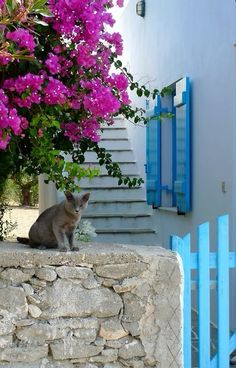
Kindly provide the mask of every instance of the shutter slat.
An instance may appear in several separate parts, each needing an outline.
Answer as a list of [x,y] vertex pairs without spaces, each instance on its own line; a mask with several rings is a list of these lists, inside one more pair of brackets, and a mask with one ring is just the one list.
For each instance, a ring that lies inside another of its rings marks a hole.
[[147,160],[146,169],[146,181],[147,199],[147,203],[155,207],[159,207],[161,203],[160,178],[161,179],[161,132],[160,119],[156,118],[159,117],[161,112],[161,99],[159,95],[157,98],[157,103],[153,112],[149,112],[148,115],[157,116],[150,119],[147,125],[146,140],[146,156]]
[[176,202],[179,214],[185,214],[191,210],[190,191],[191,180],[190,165],[190,96],[190,83],[188,78],[185,78],[178,82],[177,81],[176,91],[178,91],[177,98],[174,99],[176,110],[176,179],[174,183],[174,190],[176,194]]

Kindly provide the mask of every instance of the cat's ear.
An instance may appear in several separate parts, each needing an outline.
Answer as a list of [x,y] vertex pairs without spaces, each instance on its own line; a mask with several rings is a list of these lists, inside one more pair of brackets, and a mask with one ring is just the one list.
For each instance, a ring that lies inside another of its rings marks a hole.
[[73,201],[74,200],[74,196],[73,195],[70,191],[67,191],[64,193],[68,201]]
[[86,193],[85,194],[81,196],[81,200],[83,204],[84,203],[88,202],[90,195],[90,193],[88,192]]

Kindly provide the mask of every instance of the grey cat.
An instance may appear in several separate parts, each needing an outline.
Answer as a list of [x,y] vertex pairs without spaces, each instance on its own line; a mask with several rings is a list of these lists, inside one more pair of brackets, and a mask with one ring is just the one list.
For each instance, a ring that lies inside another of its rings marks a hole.
[[69,250],[76,251],[80,249],[74,245],[74,231],[78,224],[81,218],[82,212],[86,209],[90,195],[90,193],[86,193],[81,196],[74,196],[70,191],[65,192],[66,199],[60,203],[53,206],[45,210],[31,227],[29,231],[29,238],[25,238],[17,237],[17,240],[21,243],[28,244],[33,248],[45,249],[48,248],[57,248],[61,251],[65,252]]

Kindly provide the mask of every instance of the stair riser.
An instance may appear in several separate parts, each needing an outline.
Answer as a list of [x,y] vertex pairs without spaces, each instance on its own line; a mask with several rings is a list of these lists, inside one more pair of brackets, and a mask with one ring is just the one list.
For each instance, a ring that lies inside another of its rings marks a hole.
[[100,134],[101,139],[104,138],[128,138],[128,136],[127,129],[117,129],[105,128]]
[[127,124],[125,120],[117,118],[114,118],[116,119],[112,119],[114,120],[114,124],[112,125],[104,125],[105,128],[113,129],[116,128],[126,128],[127,126]]
[[110,149],[114,150],[115,149],[122,150],[120,149],[126,150],[131,149],[131,145],[129,140],[101,140],[103,141],[99,142],[99,147],[102,147],[108,150]]
[[106,217],[108,218],[94,218],[86,217],[86,215],[84,215],[82,221],[87,220],[93,225],[95,229],[103,229],[124,228],[152,228],[152,222],[150,217],[123,218],[119,217],[112,218]]
[[146,203],[144,202],[132,202],[132,204],[127,202],[128,203],[120,203],[113,202],[109,203],[89,203],[88,207],[85,213],[83,214],[90,213],[95,213],[93,212],[100,213],[150,213],[151,211],[151,207],[148,207]]
[[[119,165],[124,176],[125,175],[137,175],[137,177],[139,172],[138,169],[137,164],[132,164],[122,163]],[[81,164],[81,166],[86,167],[90,166],[91,167],[95,167],[99,169],[101,174],[104,175],[108,175],[107,172],[106,168],[103,165],[103,167],[96,164],[89,164],[91,165],[84,163],[86,164]]]
[[144,190],[140,189],[104,189],[106,190],[100,189],[96,189],[91,190],[91,188],[84,188],[84,191],[92,192],[91,193],[90,199],[97,200],[109,199],[111,201],[115,199],[129,199],[144,200],[145,198],[145,194]]
[[[118,179],[110,176],[104,176],[102,177],[94,177],[93,180],[90,181],[90,180],[86,178],[81,180],[80,183],[81,188],[88,187],[95,188],[98,186],[106,186],[119,187],[118,184]],[[132,177],[131,178],[132,180]]]
[[93,238],[93,241],[98,242],[110,243],[131,244],[144,245],[148,246],[149,245],[153,245],[160,246],[160,245],[157,240],[157,235],[155,234],[147,234],[142,234],[103,234],[99,234],[97,237]]
[[[132,150],[128,151],[109,151],[109,152],[112,156],[112,160],[115,162],[134,162],[134,154]],[[86,152],[85,157],[85,163],[88,162],[97,162],[97,155],[93,152]]]

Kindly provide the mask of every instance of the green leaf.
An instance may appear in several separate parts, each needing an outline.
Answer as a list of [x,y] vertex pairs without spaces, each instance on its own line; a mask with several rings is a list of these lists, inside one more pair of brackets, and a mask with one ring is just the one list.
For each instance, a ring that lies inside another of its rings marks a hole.
[[122,62],[119,60],[117,60],[117,62],[116,60],[114,64],[116,68],[118,68],[122,67]]
[[36,24],[38,24],[44,26],[49,26],[48,23],[45,22],[41,20],[35,19],[32,21]]
[[43,16],[48,17],[54,17],[54,16],[49,10],[45,8],[46,9],[38,9],[34,12],[37,13]]
[[137,92],[137,94],[140,98],[143,94],[143,90],[140,88],[138,88],[136,94]]
[[149,97],[151,92],[149,90],[145,89],[144,92],[145,97]]
[[15,0],[6,0],[5,3],[5,5],[7,9],[9,14],[11,14],[13,12],[17,5],[17,1]]
[[41,8],[45,6],[46,6],[47,0],[37,0],[33,1],[33,4],[32,9]]

